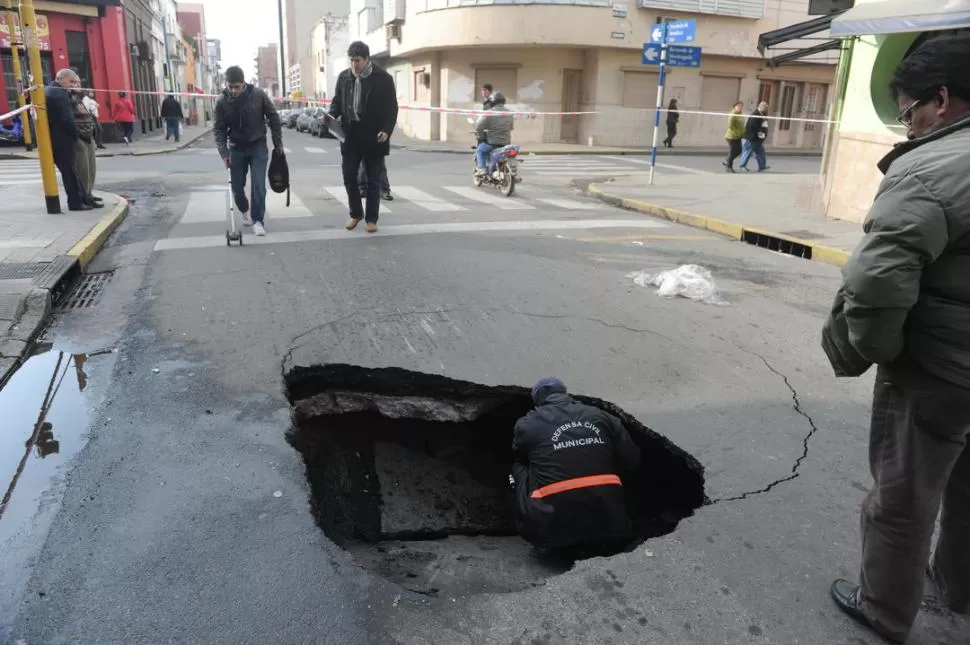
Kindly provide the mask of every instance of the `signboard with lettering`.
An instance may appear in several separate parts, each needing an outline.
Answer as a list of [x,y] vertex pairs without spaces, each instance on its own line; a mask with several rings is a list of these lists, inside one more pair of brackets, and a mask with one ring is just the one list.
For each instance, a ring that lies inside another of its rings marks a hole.
[[[46,16],[38,14],[36,16],[36,28],[33,35],[38,41],[41,51],[51,51],[51,44],[48,20]],[[0,48],[11,48],[11,40],[6,21],[6,12],[0,10]],[[23,43],[23,37],[20,29],[19,18],[16,13],[13,13],[14,19],[15,38],[17,42]]]

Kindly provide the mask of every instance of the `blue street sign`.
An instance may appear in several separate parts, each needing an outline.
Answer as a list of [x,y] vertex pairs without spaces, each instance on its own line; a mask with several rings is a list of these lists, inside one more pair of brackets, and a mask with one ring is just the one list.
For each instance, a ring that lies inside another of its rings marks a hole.
[[702,48],[679,45],[669,45],[667,49],[667,64],[673,67],[700,67]]
[[[667,36],[666,43],[679,43],[694,42],[696,39],[696,19],[689,19],[670,22],[666,24]],[[654,43],[661,43],[663,40],[663,25],[656,25],[651,29],[650,36],[650,40]]]
[[661,50],[662,46],[660,44],[652,43],[644,43],[642,50],[642,64],[647,65],[659,65],[661,57]]

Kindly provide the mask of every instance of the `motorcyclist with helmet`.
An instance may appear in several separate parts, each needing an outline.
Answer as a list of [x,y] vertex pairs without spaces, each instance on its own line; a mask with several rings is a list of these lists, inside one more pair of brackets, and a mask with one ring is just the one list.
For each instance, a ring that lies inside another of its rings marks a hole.
[[483,175],[496,172],[496,164],[491,158],[491,150],[511,144],[511,132],[514,126],[514,116],[508,109],[506,105],[506,98],[500,90],[491,94],[492,108],[479,119],[476,124],[476,133],[479,143],[476,149],[476,176]]

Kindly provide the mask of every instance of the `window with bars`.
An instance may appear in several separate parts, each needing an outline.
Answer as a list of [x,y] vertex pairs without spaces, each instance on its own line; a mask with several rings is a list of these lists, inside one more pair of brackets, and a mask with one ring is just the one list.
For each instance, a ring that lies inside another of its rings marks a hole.
[[797,86],[789,84],[783,87],[780,114],[782,118],[779,123],[779,131],[787,131],[791,129],[792,121],[790,120],[793,115],[795,104]]

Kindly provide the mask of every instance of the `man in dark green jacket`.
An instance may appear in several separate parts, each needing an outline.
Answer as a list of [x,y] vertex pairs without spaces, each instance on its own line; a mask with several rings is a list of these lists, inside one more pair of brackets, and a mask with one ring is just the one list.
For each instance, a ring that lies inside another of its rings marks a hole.
[[[837,376],[856,377],[878,364],[872,409],[869,457],[874,486],[862,507],[862,562],[860,586],[839,579],[832,585],[832,596],[843,611],[896,643],[905,641],[916,618],[923,595],[925,572],[938,588],[942,602],[961,614],[970,610],[970,413],[970,37],[939,36],[925,42],[899,64],[889,88],[899,107],[899,122],[907,127],[908,141],[898,144],[878,165],[885,176],[864,224],[865,236],[843,269],[844,282],[823,332],[823,347]],[[930,558],[933,529],[942,504],[941,528],[935,554]]]

